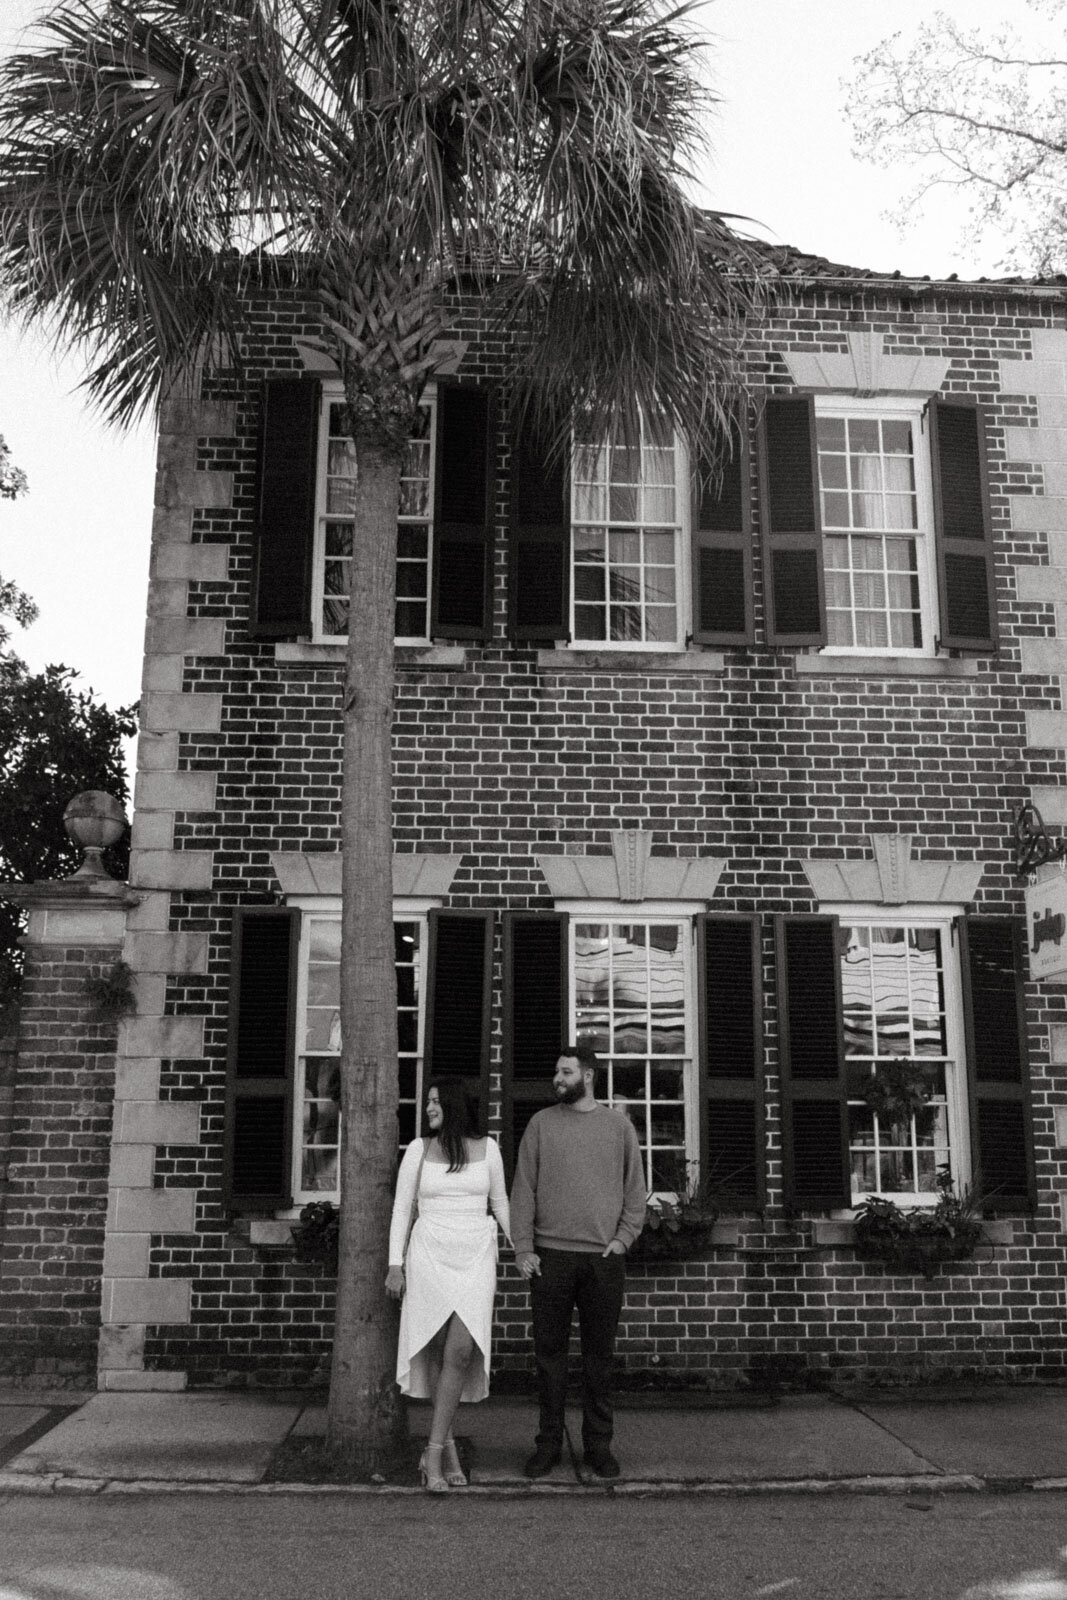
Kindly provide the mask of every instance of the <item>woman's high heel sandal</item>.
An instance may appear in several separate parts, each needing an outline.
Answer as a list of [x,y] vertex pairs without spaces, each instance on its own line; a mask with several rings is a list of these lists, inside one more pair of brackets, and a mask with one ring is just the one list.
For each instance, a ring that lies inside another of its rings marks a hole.
[[450,1487],[464,1487],[468,1486],[468,1480],[460,1463],[456,1444],[454,1439],[450,1436],[444,1441],[442,1463],[445,1480]]
[[422,1486],[432,1493],[447,1492],[448,1482],[441,1471],[443,1444],[435,1443],[428,1443],[419,1459],[419,1473]]

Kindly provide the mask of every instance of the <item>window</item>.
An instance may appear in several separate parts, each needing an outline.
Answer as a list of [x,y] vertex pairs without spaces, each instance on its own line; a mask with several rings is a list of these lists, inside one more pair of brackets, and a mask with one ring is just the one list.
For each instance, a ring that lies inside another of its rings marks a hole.
[[938,649],[991,653],[997,645],[997,612],[986,444],[989,423],[984,410],[961,396],[865,398],[795,395],[769,395],[760,414],[760,511],[767,635],[770,645],[857,653],[933,656]]
[[571,917],[570,930],[573,1036],[593,1044],[607,1076],[599,1092],[608,1103],[625,1111],[638,1133],[649,1192],[676,1190],[685,1178],[688,1163],[697,1160],[699,1136],[695,1086],[692,1014],[692,927],[690,918],[578,916]]
[[918,404],[890,409],[886,402],[843,401],[840,406],[816,400],[816,432],[826,600],[827,647],[832,650],[932,654],[935,634],[931,600],[936,588],[928,445]]
[[[295,1096],[297,1126],[294,1141],[293,1195],[297,1205],[313,1199],[337,1198],[340,1118],[340,972],[341,924],[339,915],[305,915],[301,924]],[[397,918],[394,922],[395,957],[398,997],[399,1071],[399,1135],[401,1149],[419,1133],[423,1087],[424,1009],[427,940],[425,916]]]
[[[949,922],[841,916],[840,956],[852,1202],[874,1193],[900,1202],[934,1203],[939,1169],[948,1168],[957,1184],[966,1178],[969,1166],[965,1158],[961,1021],[956,949]],[[922,1086],[927,1096],[925,1105],[894,1112],[878,1108],[903,1103],[899,1090]],[[879,1101],[878,1084],[890,1086],[891,1098]]]
[[[317,506],[314,617],[316,636],[324,640],[342,638],[347,634],[348,598],[354,535],[356,452],[346,422],[346,408],[340,399],[328,395],[322,411],[317,482]],[[396,637],[399,642],[425,642],[430,636],[430,604],[434,547],[435,432],[436,396],[431,392],[420,406],[401,466],[397,568]]]
[[642,416],[639,439],[627,440],[618,432],[603,442],[576,437],[572,448],[571,497],[572,604],[571,635],[574,644],[678,648],[684,639],[682,542],[687,522],[688,491],[685,452],[665,423],[656,428]]

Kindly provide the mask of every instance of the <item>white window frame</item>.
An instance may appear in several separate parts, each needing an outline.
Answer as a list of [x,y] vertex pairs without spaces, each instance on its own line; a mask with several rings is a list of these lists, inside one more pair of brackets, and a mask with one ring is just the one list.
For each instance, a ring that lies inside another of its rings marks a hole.
[[[316,464],[315,507],[312,583],[312,639],[313,643],[344,644],[348,635],[326,633],[323,626],[323,612],[325,597],[326,531],[329,521],[347,521],[343,516],[327,512],[327,491],[330,406],[344,402],[343,385],[337,380],[322,384]],[[418,404],[430,410],[429,439],[429,505],[427,517],[411,518],[398,517],[398,526],[407,521],[428,523],[426,618],[426,633],[419,635],[394,635],[394,643],[402,645],[427,645],[431,640],[431,614],[433,594],[435,551],[437,430],[436,426],[437,388],[432,382],[426,386]]]
[[[675,522],[674,527],[676,602],[676,630],[674,640],[658,641],[577,638],[576,630],[575,536],[576,525],[582,525],[575,515],[575,485],[574,462],[578,445],[572,432],[570,447],[569,506],[569,607],[568,616],[569,646],[572,650],[593,652],[676,653],[687,648],[692,632],[691,566],[692,544],[692,508],[693,494],[689,448],[683,436],[676,431],[673,436],[675,463]],[[655,525],[655,531],[667,531],[660,525]]]
[[[339,1190],[306,1190],[302,1187],[303,1145],[302,1137],[306,1055],[306,1022],[310,942],[313,923],[318,922],[341,922],[341,899],[333,896],[293,897],[286,903],[300,911],[296,997],[291,1181],[295,1216],[302,1206],[318,1201],[340,1202]],[[425,1072],[425,1030],[429,943],[429,912],[441,904],[438,899],[408,897],[395,899],[393,903],[393,923],[416,922],[421,926],[418,971],[418,996],[415,1118],[416,1138],[422,1127]],[[337,1155],[340,1159],[340,1129]]]
[[[683,902],[634,902],[584,900],[557,902],[555,909],[567,916],[567,982],[568,1028],[573,1039],[576,1028],[576,1008],[575,931],[577,924],[585,922],[653,923],[680,925],[683,931],[684,973],[684,1006],[687,1066],[683,1075],[683,1087],[686,1163],[692,1182],[699,1179],[700,1137],[700,1076],[696,962],[696,917],[706,911],[705,903]],[[603,1100],[609,1105],[613,1103],[605,1082]],[[646,1169],[646,1186],[651,1180],[651,1173]]]
[[[854,924],[909,928],[935,928],[940,932],[945,993],[946,1058],[952,1065],[946,1068],[946,1108],[948,1124],[950,1173],[957,1194],[971,1181],[972,1164],[967,1096],[967,1061],[958,926],[964,908],[922,904],[884,905],[872,903],[821,904],[820,914],[837,916],[843,929]],[[915,1193],[888,1191],[882,1196],[902,1208],[933,1208],[939,1197],[936,1192]],[[855,1205],[869,1196],[864,1193],[847,1210],[833,1214],[852,1218]]]
[[[915,538],[923,646],[886,646],[826,644],[820,648],[824,655],[932,658],[938,654],[937,637],[939,628],[937,560],[935,538],[932,469],[927,396],[856,397],[845,394],[815,395],[816,422],[822,418],[883,418],[909,421],[912,425],[916,495],[916,530],[894,530],[897,536]],[[826,575],[826,541],[828,537],[853,537],[848,531],[822,528],[820,558]],[[820,478],[814,487],[820,502],[820,526],[822,522]]]

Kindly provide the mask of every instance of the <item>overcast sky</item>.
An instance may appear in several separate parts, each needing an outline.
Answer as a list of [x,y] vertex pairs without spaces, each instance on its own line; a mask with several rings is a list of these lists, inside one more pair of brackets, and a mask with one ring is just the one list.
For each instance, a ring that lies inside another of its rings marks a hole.
[[[886,173],[854,159],[842,109],[851,62],[893,30],[910,34],[931,12],[923,0],[710,0],[700,17],[712,40],[714,83],[721,100],[702,197],[708,204],[758,220],[766,235],[841,262],[915,274],[978,276],[998,271],[998,250],[960,244],[962,214],[946,201],[912,222],[905,238],[883,216],[907,186],[907,173]],[[41,609],[40,621],[15,637],[15,648],[36,668],[57,660],[72,667],[111,705],[133,701],[139,693],[152,500],[153,446],[150,428],[123,437],[97,423],[75,392],[81,372],[70,360],[57,362],[41,341],[0,326],[0,431],[30,482],[30,495],[17,503],[0,502],[0,572],[33,595]],[[1019,0],[941,0],[940,9],[975,26],[994,27],[1019,17]],[[37,0],[0,0],[0,53],[9,52],[40,6]]]

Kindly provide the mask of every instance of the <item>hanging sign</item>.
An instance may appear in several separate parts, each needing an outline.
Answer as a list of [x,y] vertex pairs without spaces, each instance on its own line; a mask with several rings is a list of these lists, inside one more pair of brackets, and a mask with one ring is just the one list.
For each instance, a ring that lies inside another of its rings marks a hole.
[[1031,977],[1035,981],[1067,976],[1067,872],[1056,872],[1044,881],[1027,888],[1025,894],[1027,910],[1027,939]]

